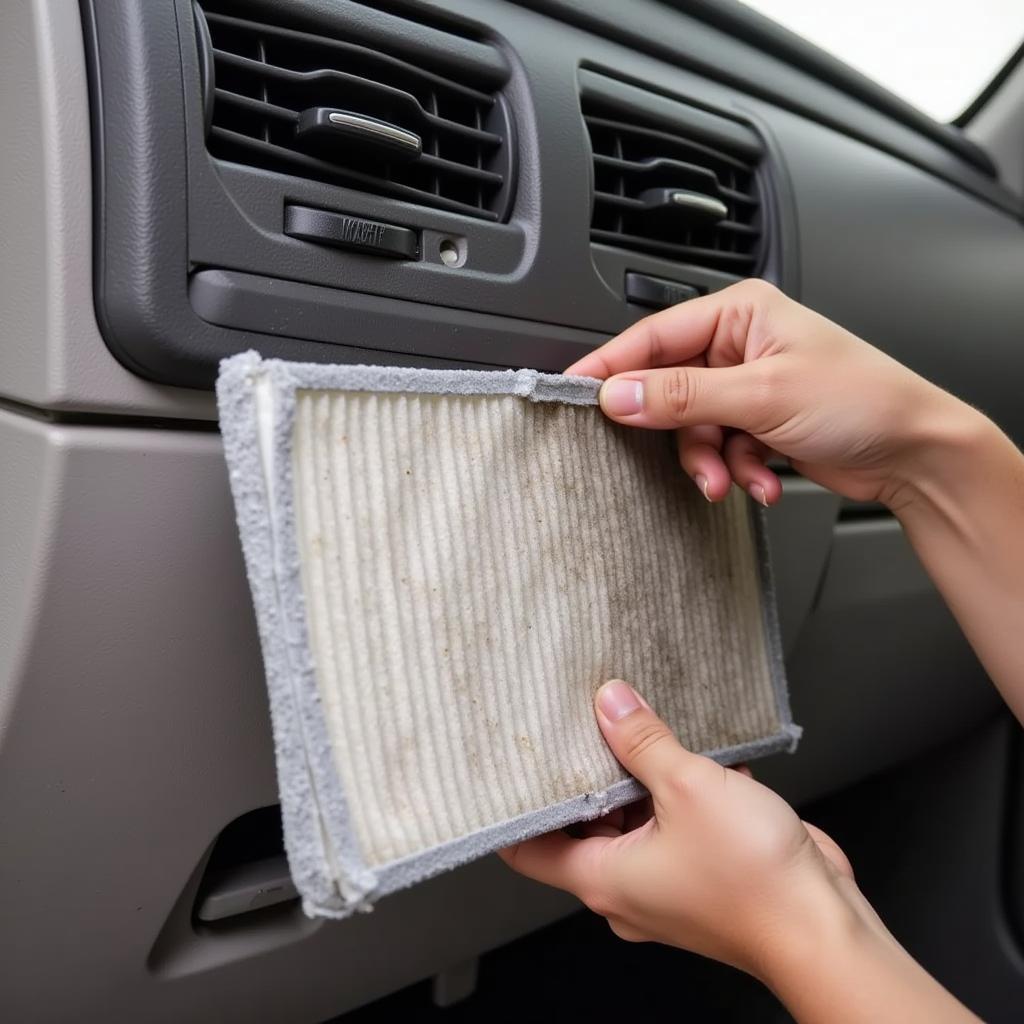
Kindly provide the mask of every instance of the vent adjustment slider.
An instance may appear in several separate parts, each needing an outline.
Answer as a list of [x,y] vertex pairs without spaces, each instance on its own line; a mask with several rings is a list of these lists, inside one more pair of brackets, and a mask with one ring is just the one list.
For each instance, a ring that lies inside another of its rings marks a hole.
[[375,117],[350,111],[325,107],[313,107],[304,110],[299,114],[296,125],[296,140],[309,147],[324,151],[338,150],[344,142],[369,152],[393,159],[417,159],[422,153],[422,137],[416,133]]
[[718,198],[692,190],[675,188],[655,188],[644,190],[639,197],[640,201],[650,208],[680,209],[695,217],[715,221],[727,220],[730,208]]

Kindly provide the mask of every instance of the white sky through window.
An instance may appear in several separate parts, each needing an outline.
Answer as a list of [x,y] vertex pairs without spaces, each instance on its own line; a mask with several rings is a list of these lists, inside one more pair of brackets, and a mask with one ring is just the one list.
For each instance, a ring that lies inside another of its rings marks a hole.
[[747,4],[844,61],[937,120],[950,122],[964,110],[1010,57],[1024,38],[1024,0],[977,0],[969,4],[930,0],[803,0],[743,0]]

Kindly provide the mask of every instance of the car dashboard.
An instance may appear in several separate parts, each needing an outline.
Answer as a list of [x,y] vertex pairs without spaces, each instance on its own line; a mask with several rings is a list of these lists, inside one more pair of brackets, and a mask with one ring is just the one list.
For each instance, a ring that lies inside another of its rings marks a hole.
[[[700,3],[596,0],[411,0],[376,4],[334,0],[18,1],[0,14],[0,208],[6,228],[0,252],[0,455],[5,465],[0,540],[0,795],[4,998],[22,1019],[319,1021],[463,962],[572,911],[572,898],[524,881],[490,858],[384,900],[374,912],[341,923],[307,920],[297,905],[284,866],[264,680],[210,390],[220,358],[248,349],[292,360],[557,371],[650,311],[761,276],[987,412],[1019,442],[1024,438],[1024,239],[1020,199],[998,183],[984,154],[958,133],[836,79]],[[992,719],[999,701],[892,517],[879,507],[846,502],[788,471],[784,499],[768,520],[794,715],[806,732],[797,754],[767,760],[757,773],[797,804],[820,798],[911,759]]]

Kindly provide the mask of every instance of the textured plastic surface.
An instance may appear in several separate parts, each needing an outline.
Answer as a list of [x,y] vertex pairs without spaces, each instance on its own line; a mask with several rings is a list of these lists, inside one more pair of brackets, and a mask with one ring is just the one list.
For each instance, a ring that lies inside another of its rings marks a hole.
[[363,338],[374,338],[393,352],[416,358],[443,346],[459,362],[493,363],[513,348],[531,368],[553,371],[563,368],[604,340],[602,335],[566,328],[554,333],[548,325],[531,321],[442,309],[430,305],[221,270],[203,270],[194,275],[189,285],[192,307],[209,323],[262,329],[267,334],[283,334],[327,342],[337,335],[339,321],[361,349]]
[[659,309],[678,304],[699,296],[702,292],[697,288],[684,283],[631,272],[627,272],[625,280],[625,295],[629,301],[640,305]]
[[115,359],[100,334],[93,311],[92,246],[92,186],[86,65],[77,0],[21,0],[0,5],[0,119],[8,142],[0,148],[0,216],[4,225],[0,248],[0,396],[52,409],[213,419],[215,413],[212,395],[155,385],[136,376]]
[[984,150],[967,139],[953,127],[930,118],[908,102],[883,87],[875,81],[766,15],[752,9],[738,0],[662,0],[675,8],[723,31],[728,37],[748,44],[761,53],[779,59],[873,108],[955,153],[962,159],[990,177],[995,177],[994,165]]
[[284,857],[267,858],[240,865],[230,872],[209,879],[209,889],[197,903],[195,914],[200,921],[209,922],[226,919],[297,899],[298,895],[288,870],[288,866]]
[[[806,729],[798,757],[774,759],[759,764],[758,775],[800,802],[910,759],[976,725],[1000,706],[999,698],[918,561],[897,522],[889,516],[840,523],[836,526],[814,604],[787,660],[794,715]],[[828,685],[821,686],[822,673],[827,673]]]
[[319,210],[287,203],[284,212],[283,234],[319,244],[324,244],[365,252],[383,257],[414,259],[419,256],[419,242],[416,232],[403,226]]
[[[605,336],[642,314],[622,298],[626,270],[673,278],[681,267],[661,259],[598,248],[588,257],[589,165],[584,129],[576,113],[578,65],[612,71],[661,94],[650,102],[673,105],[672,96],[695,99],[698,105],[734,113],[762,127],[779,209],[771,231],[781,255],[765,273],[829,314],[852,292],[836,285],[853,273],[878,276],[869,291],[885,293],[895,282],[884,260],[849,260],[849,251],[882,235],[909,281],[931,289],[933,262],[953,230],[977,257],[956,271],[969,305],[983,310],[997,337],[1015,332],[1022,300],[1018,293],[998,287],[998,278],[1019,268],[1019,229],[1004,217],[897,160],[712,81],[565,26],[557,32],[539,32],[537,14],[487,0],[466,0],[465,9],[487,35],[514,48],[507,91],[519,128],[521,172],[515,213],[508,224],[488,224],[385,201],[349,190],[227,166],[216,171],[203,150],[198,65],[188,60],[172,71],[121,49],[128,38],[154,31],[154,41],[180,38],[188,56],[192,19],[171,25],[169,6],[151,5],[119,14],[116,2],[102,7],[106,19],[128,18],[134,32],[111,32],[109,54],[118,71],[111,87],[149,98],[156,106],[132,134],[121,130],[124,119],[110,119],[101,159],[128,182],[121,207],[104,209],[108,321],[122,319],[126,339],[148,338],[164,352],[164,370],[207,382],[217,356],[244,347],[303,359],[355,360],[351,334],[339,325],[329,344],[258,335],[251,327],[235,332],[206,322],[192,310],[180,271],[187,257],[198,263],[334,287],[343,282],[346,291],[430,302],[440,309],[483,309],[488,314],[575,326]],[[293,201],[421,228],[423,260],[382,269],[382,261],[281,236],[283,180]],[[820,233],[821,222],[836,225],[823,256],[848,268],[817,295],[807,295],[800,284],[793,201],[802,233]],[[645,3],[632,6],[631,26],[657,16],[676,26],[679,17],[662,6]],[[152,75],[182,75],[181,106],[170,92],[144,88]],[[440,243],[451,236],[466,255],[462,267],[446,267],[439,256]],[[531,363],[513,343],[487,359],[498,367]],[[900,216],[894,219],[887,197],[889,178],[914,186],[900,197]],[[387,325],[381,332],[359,333],[358,343],[387,349],[394,334]],[[807,171],[815,178],[809,198],[789,189],[787,177]],[[812,150],[802,154],[777,136],[796,124]],[[804,209],[823,188],[830,202],[824,222]],[[934,146],[933,159],[917,156],[938,174],[955,158]],[[193,214],[186,218],[180,181],[187,156]],[[909,203],[909,215],[923,213],[913,231],[891,235]],[[846,187],[837,183],[846,176],[845,150],[862,166]],[[663,30],[659,38],[698,39],[709,27],[693,23],[694,35]],[[892,331],[889,315],[906,316],[885,302],[874,318]],[[721,275],[693,282],[718,288],[729,281]],[[921,350],[920,334],[912,332],[907,347]],[[196,378],[196,358],[206,367]],[[561,330],[548,328],[555,343]],[[432,358],[421,348],[419,362]]]
[[1020,726],[1004,712],[980,727],[968,729],[956,740],[932,749],[915,763],[881,775],[837,797],[807,809],[807,816],[834,837],[854,863],[859,886],[904,947],[983,1020],[995,1024],[1017,1024],[1024,999],[1024,949],[1019,918],[1015,920],[1012,894],[1021,876],[1021,846],[1006,841],[1022,823],[1021,781],[1024,777]]
[[[284,332],[269,338],[242,324],[211,324],[188,304],[183,266],[219,267],[294,281],[429,303],[452,312],[452,328],[465,323],[467,310],[482,311],[481,317],[521,317],[525,307],[556,343],[572,328],[608,335],[637,319],[638,311],[623,300],[621,276],[627,264],[638,270],[678,268],[665,260],[620,253],[618,280],[599,277],[589,257],[589,165],[584,127],[578,115],[573,63],[566,60],[565,41],[536,33],[537,16],[491,0],[469,0],[464,12],[475,20],[473,32],[524,55],[531,67],[510,59],[505,94],[516,124],[519,170],[515,211],[508,223],[488,223],[317,182],[213,161],[205,151],[203,110],[193,20],[185,3],[141,6],[120,0],[92,7],[93,109],[98,181],[97,304],[105,335],[119,358],[144,376],[180,384],[209,385],[219,357],[254,346],[264,354],[317,361],[352,361],[346,345],[388,348],[388,330],[351,333],[342,321],[334,326],[332,351],[321,344],[298,345]],[[422,260],[384,267],[380,261],[286,236],[280,226],[285,201],[419,230]],[[729,96],[720,97],[721,116],[687,106],[656,96],[651,102],[748,140],[752,132],[737,125]],[[324,28],[342,33],[367,11],[349,2],[336,4]],[[303,4],[253,4],[251,18],[298,18]],[[495,366],[523,366],[534,362],[512,342],[488,359]],[[790,221],[773,216],[772,245],[780,252],[791,245]],[[453,237],[465,256],[455,268],[445,265],[439,244]],[[535,92],[539,71],[544,91],[556,84],[562,102],[550,109]],[[420,347],[424,355],[440,359],[459,359],[439,340]],[[142,103],[134,124],[116,114],[125,104]],[[175,76],[181,79],[182,93],[152,87]],[[140,37],[149,40],[145,58],[129,41]],[[785,260],[775,258],[766,272],[775,276]],[[173,64],[178,36],[182,41],[180,68]],[[128,178],[128,188],[104,186]],[[716,288],[735,279],[719,274]]]
[[[821,131],[803,119],[780,111],[772,126],[779,144],[786,153],[800,226],[802,300],[995,418],[1019,443],[1024,441],[1024,406],[1019,399],[1017,379],[1024,371],[1024,289],[1024,225],[899,161],[845,137]],[[828,159],[831,172],[823,177],[821,159]],[[978,341],[977,324],[985,324],[984,341]]]
[[[874,101],[864,96],[864,80],[855,74],[854,92],[849,91],[849,75],[835,75],[835,63],[827,54],[812,51],[809,61],[806,43],[778,26],[766,33],[760,25],[751,31],[748,23],[762,20],[752,11],[730,0],[631,0],[628,19],[624,18],[617,0],[515,0],[522,4],[683,68],[763,100],[887,152],[958,185],[1008,211],[1019,211],[1019,203],[992,179],[989,157],[951,129],[928,119],[891,95],[869,82]],[[730,35],[745,21],[749,28]],[[695,15],[681,23],[682,11]]]
[[991,153],[998,169],[1000,181],[1024,201],[1024,118],[1020,115],[1024,104],[1024,59],[1021,59],[1002,82],[999,87],[973,115],[965,130],[973,138]]
[[[1019,289],[1004,286],[1022,274],[1021,227],[899,160],[682,69],[565,27],[555,32],[536,31],[545,22],[529,11],[477,0],[467,6],[522,51],[508,89],[519,114],[523,178],[515,217],[509,225],[469,224],[431,212],[423,221],[423,263],[382,271],[382,261],[293,240],[273,248],[282,224],[280,187],[266,176],[231,167],[192,176],[211,214],[189,218],[190,246],[202,261],[216,263],[218,242],[230,246],[238,270],[253,261],[266,265],[270,246],[276,274],[374,295],[485,308],[489,313],[566,323],[565,303],[600,336],[624,325],[644,311],[621,300],[624,275],[628,269],[674,279],[681,268],[666,261],[587,245],[589,164],[584,131],[576,113],[576,62],[614,70],[667,95],[679,95],[765,123],[780,220],[775,232],[785,259],[768,274],[825,314],[841,317],[855,309],[859,329],[885,347],[893,343],[904,358],[948,365],[951,380],[984,364],[968,358],[957,323],[986,322],[989,343],[1013,361],[1024,307]],[[21,3],[5,9],[3,43],[11,45],[0,70],[12,87],[0,90],[7,120],[18,128],[34,122],[53,129],[32,134],[0,153],[10,181],[43,181],[43,189],[9,189],[1,288],[14,342],[4,347],[0,389],[17,400],[69,409],[213,417],[210,397],[152,386],[126,372],[106,350],[87,310],[90,248],[84,63],[73,3],[67,9]],[[142,192],[146,166],[181,165],[184,110],[161,120],[158,132],[132,104],[129,117],[142,120],[131,152],[107,153],[123,195],[180,268],[185,262],[183,191],[159,180],[153,194]],[[187,282],[140,254],[145,237],[107,210],[105,237],[118,263],[115,284],[133,295],[144,282],[144,317],[128,319],[128,331],[173,333],[172,344],[197,345],[215,359],[212,329],[188,306]],[[352,337],[340,331],[330,346],[241,331],[230,342],[310,358],[353,360],[370,357],[343,344]],[[165,77],[167,69],[128,53],[118,73],[130,89],[144,86],[146,67]],[[372,197],[347,192],[339,209],[403,223]],[[468,254],[464,268],[446,268],[437,253],[449,236]],[[325,187],[291,178],[297,203],[321,203]],[[1001,404],[1010,405],[1012,373],[982,385]],[[387,356],[379,350],[372,360],[438,365],[426,354]],[[687,271],[688,282],[720,288],[727,276]],[[185,67],[183,87],[198,94],[198,68]],[[926,303],[901,304],[898,289],[928,296]],[[811,272],[803,276],[797,256],[797,231]],[[932,283],[939,268],[951,292],[936,294]],[[76,253],[74,259],[46,262],[44,252]],[[498,365],[515,365],[517,353],[504,347]],[[930,320],[927,333],[914,329],[919,312]],[[901,268],[896,276],[878,246]]]
[[788,599],[779,606],[780,626],[784,643],[784,653],[789,656],[795,644],[801,628],[816,598],[830,551],[840,503],[838,496],[801,477],[789,475],[783,477],[785,503],[768,511],[765,517],[766,528],[774,563],[784,571]]

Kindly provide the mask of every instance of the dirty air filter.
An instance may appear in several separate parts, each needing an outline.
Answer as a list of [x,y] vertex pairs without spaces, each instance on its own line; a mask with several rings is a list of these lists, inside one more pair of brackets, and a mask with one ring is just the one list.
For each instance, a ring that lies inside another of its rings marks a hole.
[[246,353],[223,363],[218,388],[222,431],[268,678],[287,852],[307,912],[340,917],[389,893],[517,840],[607,811],[643,793],[607,751],[593,718],[592,697],[603,680],[617,676],[633,682],[688,746],[729,762],[792,747],[798,731],[791,725],[755,507],[740,494],[710,507],[681,474],[666,434],[615,427],[595,408],[598,381],[526,372],[488,372],[291,364]]

